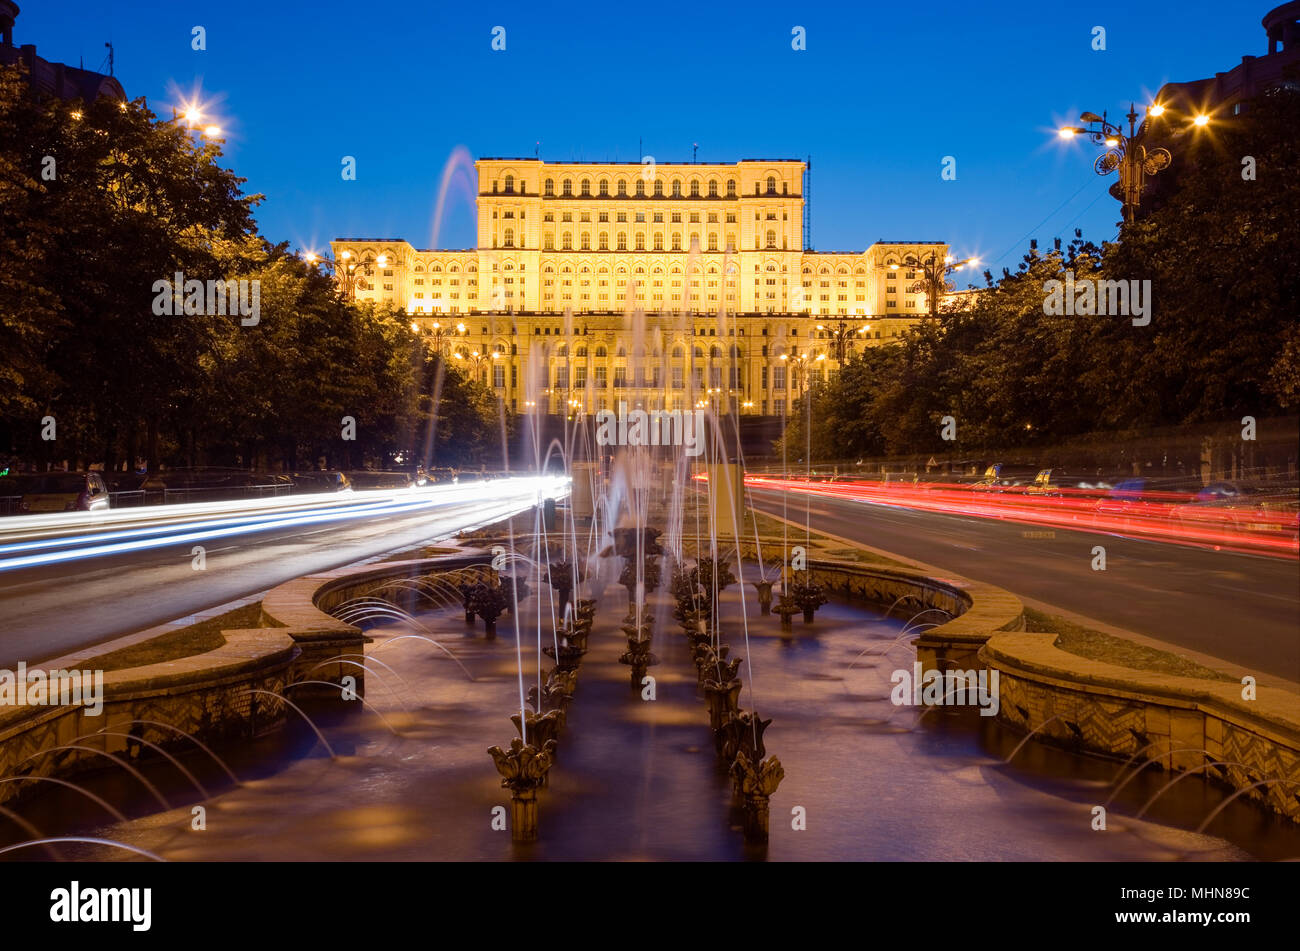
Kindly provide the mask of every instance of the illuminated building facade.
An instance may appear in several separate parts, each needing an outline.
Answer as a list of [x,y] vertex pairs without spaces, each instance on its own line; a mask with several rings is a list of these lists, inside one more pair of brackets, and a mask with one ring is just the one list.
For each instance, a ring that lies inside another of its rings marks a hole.
[[514,409],[558,413],[606,408],[687,409],[707,403],[720,413],[785,415],[801,390],[854,347],[889,343],[926,314],[926,298],[903,263],[908,257],[948,253],[942,242],[878,242],[860,252],[814,252],[803,247],[805,163],[797,160],[749,160],[727,164],[548,163],[537,159],[478,159],[477,248],[465,250],[421,250],[400,239],[341,239],[331,242],[336,262],[358,264],[349,286],[357,299],[402,308],[457,359],[477,362],[479,375]]

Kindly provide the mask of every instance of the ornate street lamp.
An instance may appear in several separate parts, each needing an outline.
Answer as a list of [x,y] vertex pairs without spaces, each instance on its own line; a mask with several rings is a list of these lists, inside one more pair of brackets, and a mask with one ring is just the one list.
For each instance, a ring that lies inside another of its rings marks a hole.
[[[936,251],[923,258],[911,253],[906,257],[901,266],[921,273],[921,279],[907,289],[911,293],[923,292],[926,294],[929,317],[937,319],[939,300],[943,294],[955,288],[948,280],[946,275],[967,266],[976,267],[979,263],[979,259],[974,257],[957,261],[950,255],[940,258]],[[889,264],[890,270],[899,270],[900,264]]]
[[[1110,189],[1111,195],[1121,201],[1125,224],[1134,222],[1147,176],[1154,175],[1169,167],[1173,158],[1168,150],[1160,147],[1148,149],[1143,143],[1149,124],[1144,120],[1141,126],[1137,125],[1138,114],[1132,103],[1128,114],[1129,130],[1127,136],[1120,125],[1110,123],[1105,112],[1100,116],[1085,111],[1079,119],[1089,127],[1063,127],[1058,133],[1062,139],[1070,140],[1079,135],[1087,135],[1094,144],[1104,147],[1105,151],[1094,161],[1094,170],[1100,177],[1119,171],[1119,179]],[[1161,117],[1167,110],[1157,102],[1146,109],[1147,117]],[[1191,118],[1191,127],[1202,128],[1210,122],[1207,115],[1197,115]]]
[[[368,261],[357,262],[350,250],[344,250],[336,261],[309,251],[302,257],[308,264],[325,268],[333,273],[343,292],[344,297],[349,300],[355,299],[356,283],[359,276],[373,276],[374,266]],[[386,256],[380,255],[376,262],[382,268],[386,263]]]
[[836,360],[841,363],[845,362],[848,354],[852,352],[853,345],[859,335],[865,333],[865,326],[853,327],[848,322],[841,320],[833,327],[820,324],[816,325],[817,330],[826,332],[833,344]]

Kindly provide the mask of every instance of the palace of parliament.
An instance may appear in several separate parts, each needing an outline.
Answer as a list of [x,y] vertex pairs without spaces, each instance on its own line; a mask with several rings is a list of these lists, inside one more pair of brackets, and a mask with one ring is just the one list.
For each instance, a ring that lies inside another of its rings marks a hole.
[[513,410],[562,414],[628,407],[672,410],[710,406],[717,412],[784,417],[805,385],[820,378],[851,348],[888,344],[927,313],[926,295],[904,261],[948,253],[943,242],[880,241],[859,252],[815,252],[804,248],[805,163],[797,160],[747,160],[729,164],[548,163],[537,159],[478,159],[477,248],[466,250],[421,250],[400,239],[341,239],[331,242],[339,277],[356,299],[406,310],[415,326],[478,374]]

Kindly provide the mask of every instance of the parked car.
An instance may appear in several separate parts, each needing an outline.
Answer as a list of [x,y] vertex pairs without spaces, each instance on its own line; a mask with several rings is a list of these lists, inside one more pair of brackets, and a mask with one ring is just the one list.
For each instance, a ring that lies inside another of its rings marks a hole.
[[1267,487],[1232,481],[1220,481],[1208,484],[1195,493],[1193,499],[1178,507],[1177,516],[1184,527],[1214,528],[1242,533],[1274,535],[1292,539],[1300,538],[1300,493],[1295,488]]
[[1021,492],[1035,478],[1035,470],[1029,467],[1009,465],[998,463],[988,466],[982,478],[972,484],[972,490],[988,492]]
[[352,483],[347,474],[339,471],[325,470],[310,470],[291,474],[294,494],[324,492],[343,492],[352,490]]
[[1040,470],[1033,481],[1025,489],[1025,494],[1049,497],[1075,497],[1109,490],[1113,487],[1101,477],[1061,467],[1054,467]]
[[415,483],[410,473],[402,472],[360,470],[347,473],[355,490],[376,490],[413,488]]
[[31,474],[16,474],[0,477],[0,515],[76,511],[91,511],[104,510],[110,507],[109,491],[99,472],[48,472]]
[[1157,520],[1166,520],[1176,514],[1177,506],[1190,502],[1195,496],[1196,488],[1183,480],[1142,477],[1129,477],[1119,481],[1096,503],[1095,510],[1098,515],[1116,518],[1126,522],[1147,523]]

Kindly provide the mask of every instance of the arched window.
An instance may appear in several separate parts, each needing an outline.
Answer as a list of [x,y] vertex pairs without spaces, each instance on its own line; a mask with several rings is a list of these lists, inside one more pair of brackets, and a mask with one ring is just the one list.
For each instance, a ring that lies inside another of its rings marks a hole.
[[590,250],[590,233],[585,231],[581,233],[581,250],[585,251]]
[[645,183],[643,179],[638,179],[636,183],[635,192],[636,197],[645,197]]
[[616,189],[618,197],[626,197],[626,182],[620,178],[617,183],[617,187]]
[[582,358],[586,358],[588,355],[588,351],[586,345],[579,345],[576,349],[575,357]]
[[776,194],[776,181],[774,176],[768,176],[766,182],[767,192],[770,196]]
[[767,241],[767,248],[772,249],[776,249],[776,231],[768,229],[766,237]]
[[511,174],[506,174],[504,182],[504,191],[508,194],[513,193],[514,187],[514,176]]
[[567,178],[562,181],[562,194],[565,196],[572,196],[572,181]]
[[711,347],[710,352],[710,358],[715,360],[721,358],[721,352],[720,348],[715,345]]
[[604,345],[598,345],[595,349],[595,354],[594,354],[596,358],[603,358],[607,357],[607,351]]
[[672,236],[672,250],[677,251],[682,251],[682,236],[680,232],[674,232]]
[[562,250],[572,250],[572,234],[566,231],[562,235]]
[[672,197],[677,198],[682,197],[681,186],[681,182],[675,179],[672,183]]
[[638,232],[636,235],[636,251],[643,251],[646,249],[645,240],[645,236],[643,232]]
[[718,249],[718,237],[717,233],[710,233],[708,239],[708,250],[715,253]]
[[544,183],[544,194],[549,197],[554,197],[554,180],[550,178],[547,178]]
[[684,347],[679,344],[674,346],[672,353],[672,357],[675,359],[682,359],[685,355]]
[[514,235],[514,230],[508,227],[504,229],[503,236],[503,246],[507,248],[513,247]]
[[608,196],[608,180],[603,178],[599,180],[598,187],[598,194],[603,197]]
[[664,234],[656,232],[654,236],[654,251],[664,251]]
[[654,197],[663,197],[663,181],[656,179],[654,183]]
[[625,232],[619,232],[617,235],[617,251],[627,251],[627,236]]
[[689,247],[692,250],[698,251],[700,246],[700,234],[692,232],[690,236]]
[[699,197],[700,193],[700,184],[698,180],[693,180],[690,184],[690,193],[691,197]]
[[708,184],[708,195],[712,198],[716,198],[718,194],[718,184],[716,180],[710,180]]
[[586,178],[582,178],[580,186],[580,194],[583,196],[590,196],[590,180]]
[[730,178],[727,182],[727,197],[732,198],[736,197],[736,180]]

